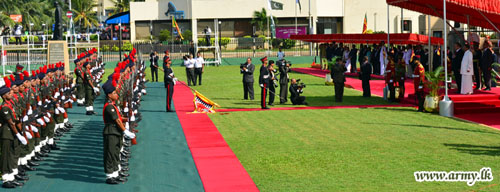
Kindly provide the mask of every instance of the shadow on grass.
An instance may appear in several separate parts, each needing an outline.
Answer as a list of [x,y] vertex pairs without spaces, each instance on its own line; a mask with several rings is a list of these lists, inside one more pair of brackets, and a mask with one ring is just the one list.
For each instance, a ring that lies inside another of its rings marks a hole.
[[453,150],[456,150],[463,153],[468,153],[474,155],[481,155],[496,156],[500,156],[500,146],[489,146],[481,145],[461,144],[454,144],[444,143],[443,145]]
[[351,96],[343,96],[343,101],[341,102],[335,102],[335,97],[333,94],[333,90],[331,96],[306,96],[306,101],[308,104],[308,106],[339,106],[360,105],[390,105],[392,104],[397,105],[400,103],[389,103],[380,98],[376,97]]
[[484,131],[480,130],[476,130],[461,128],[450,127],[440,126],[421,125],[415,124],[404,124],[386,123],[368,123],[360,122],[364,124],[383,125],[404,126],[405,127],[423,128],[440,129],[444,129],[458,131],[464,131],[476,133],[482,133],[489,134],[500,135],[500,133],[494,132]]

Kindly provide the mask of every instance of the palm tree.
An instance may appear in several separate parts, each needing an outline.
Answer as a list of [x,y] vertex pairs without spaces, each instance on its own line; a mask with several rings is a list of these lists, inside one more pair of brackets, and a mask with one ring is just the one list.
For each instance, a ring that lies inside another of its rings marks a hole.
[[97,22],[96,12],[92,10],[98,5],[93,1],[95,0],[74,0],[73,3],[74,3],[72,11],[76,14],[73,18],[74,23],[79,22],[80,26],[80,31],[81,33],[83,28],[87,29],[87,32],[91,27],[95,27],[98,26],[98,20]]
[[130,4],[131,0],[112,0],[112,1],[114,4],[115,5],[113,14],[121,13],[122,12],[129,11],[130,9]]
[[263,9],[259,12],[260,11],[254,11],[253,16],[253,17],[250,23],[257,26],[258,30],[260,30],[263,35],[264,33],[264,31],[267,30],[267,24],[266,26],[267,20],[267,13],[265,8],[261,8]]

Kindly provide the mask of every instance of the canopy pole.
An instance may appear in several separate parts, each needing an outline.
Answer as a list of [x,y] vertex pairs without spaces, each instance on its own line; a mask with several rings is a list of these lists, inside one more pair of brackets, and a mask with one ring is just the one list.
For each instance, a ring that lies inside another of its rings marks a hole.
[[468,29],[467,36],[468,36],[467,41],[470,46],[471,42],[470,38],[469,38],[471,34],[470,33],[470,16],[468,15],[466,15],[467,21],[467,31]]
[[390,23],[389,8],[389,4],[387,4],[387,52],[389,52],[390,42]]
[[428,28],[428,41],[429,53],[429,57],[428,61],[429,71],[432,72],[433,70],[433,49],[431,45],[431,19],[430,15],[427,15],[428,21],[427,20],[428,24],[427,26]]
[[480,15],[481,13],[481,15],[484,19],[488,21],[488,24],[489,22],[491,26],[492,25],[496,30],[496,31],[500,33],[500,30],[486,17],[482,12],[478,11],[477,11]]
[[453,117],[453,109],[454,111],[453,105],[453,101],[450,100],[448,96],[448,83],[451,83],[451,78],[449,81],[448,78],[448,73],[447,69],[448,64],[447,57],[447,29],[446,25],[447,21],[446,12],[446,0],[443,0],[443,13],[444,38],[444,54],[443,52],[445,63],[444,61],[445,77],[445,95],[443,99],[439,103],[439,111],[440,115],[448,117]]
[[[446,22],[443,26],[444,26],[448,25],[454,32],[464,40],[464,42],[466,42],[465,37],[460,33],[447,21]],[[432,9],[436,14],[436,15],[441,16],[442,16],[435,8],[429,5],[427,6]]]

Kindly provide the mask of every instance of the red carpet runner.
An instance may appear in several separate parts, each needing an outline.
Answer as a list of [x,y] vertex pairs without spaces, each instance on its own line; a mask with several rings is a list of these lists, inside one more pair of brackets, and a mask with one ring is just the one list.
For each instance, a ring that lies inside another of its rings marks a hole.
[[189,112],[194,111],[193,94],[187,86],[178,83],[175,87],[174,96],[173,95],[175,109],[185,134],[186,140],[189,147],[204,187],[205,191],[210,192],[215,191],[219,192],[224,191],[232,192],[237,191],[259,191],[255,184],[228,145],[213,123],[210,119],[207,114],[194,114]]

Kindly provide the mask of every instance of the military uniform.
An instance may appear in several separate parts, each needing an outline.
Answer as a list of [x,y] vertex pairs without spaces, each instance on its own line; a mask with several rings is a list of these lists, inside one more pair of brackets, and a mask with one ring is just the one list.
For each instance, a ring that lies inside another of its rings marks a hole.
[[280,104],[283,104],[287,102],[288,90],[287,92],[288,88],[289,77],[288,72],[290,72],[290,68],[283,63],[283,64],[279,66],[280,78],[279,77],[280,91]]
[[424,110],[424,103],[425,97],[424,93],[425,75],[425,69],[421,63],[419,62],[414,63],[416,64],[415,69],[413,74],[414,84],[415,93],[418,101],[418,110],[419,112],[423,112]]
[[385,81],[389,88],[390,95],[389,100],[390,102],[394,102],[396,100],[395,95],[395,80],[394,82],[395,76],[395,64],[393,60],[391,59],[390,59],[385,72]]
[[166,97],[167,95],[166,102],[166,111],[169,112],[173,110],[171,110],[173,93],[174,92],[175,78],[174,73],[171,67],[167,67],[163,69],[165,74],[164,77],[164,82],[166,90]]
[[265,57],[260,60],[263,62],[263,63],[260,69],[259,82],[259,84],[261,88],[261,108],[264,109],[269,109],[267,106],[266,99],[267,95],[268,87],[270,83],[269,81],[270,79],[269,70],[268,70],[266,65],[267,61],[267,57]]

